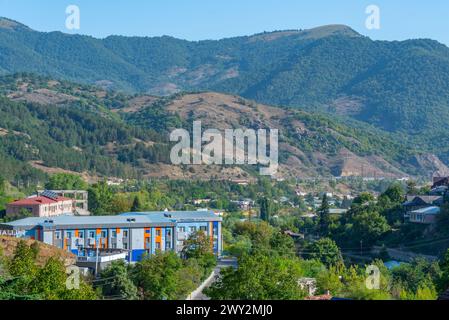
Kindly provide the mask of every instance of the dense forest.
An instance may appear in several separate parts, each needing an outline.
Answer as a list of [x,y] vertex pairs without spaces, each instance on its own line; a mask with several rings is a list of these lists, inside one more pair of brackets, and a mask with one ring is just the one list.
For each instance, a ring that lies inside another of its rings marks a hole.
[[[280,142],[280,162],[290,171],[288,163],[297,158],[303,165],[297,168],[305,174],[312,172],[327,176],[338,176],[346,160],[343,150],[369,166],[374,156],[384,160],[392,167],[373,167],[373,171],[397,176],[406,173],[420,175],[428,172],[413,161],[414,157],[427,151],[405,142],[397,135],[383,131],[355,120],[347,120],[325,114],[263,106],[242,98],[225,95],[210,96],[200,93],[181,93],[162,98],[142,95],[128,95],[120,92],[106,91],[94,86],[84,85],[28,74],[16,74],[0,78],[0,167],[3,177],[10,181],[29,183],[45,182],[45,174],[38,169],[50,168],[88,174],[92,176],[133,178],[152,172],[148,164],[170,164],[170,151],[173,144],[168,141],[169,133],[176,128],[184,128],[191,131],[196,110],[201,106],[209,107],[207,116],[202,115],[204,126],[214,128],[215,122],[209,122],[215,112],[229,113],[229,118],[235,117],[237,122],[218,120],[229,128],[238,126],[255,129],[263,127],[277,127],[281,131]],[[173,104],[182,106],[179,110],[172,110]],[[250,175],[254,175],[254,170],[243,168]],[[325,155],[327,159],[317,158],[317,154]],[[231,109],[229,103],[236,109]],[[183,111],[189,108],[193,111]]]
[[315,110],[347,115],[386,130],[404,134],[404,139],[447,155],[449,151],[447,147],[438,142],[440,137],[449,131],[449,92],[447,84],[449,80],[449,48],[435,41],[426,39],[402,41],[374,41],[357,33],[349,27],[338,25],[326,26],[308,30],[277,31],[214,41],[191,42],[170,37],[131,37],[113,36],[101,39],[77,35],[69,35],[58,32],[40,33],[11,20],[3,19],[0,29],[0,73],[30,72],[49,75],[55,78],[100,85],[110,89],[165,95],[184,91],[209,90],[236,94],[263,103],[296,107],[307,110]]

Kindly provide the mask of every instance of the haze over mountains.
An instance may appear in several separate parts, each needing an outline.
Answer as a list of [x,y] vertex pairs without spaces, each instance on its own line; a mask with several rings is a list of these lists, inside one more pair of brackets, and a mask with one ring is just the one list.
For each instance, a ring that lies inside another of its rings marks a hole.
[[[333,124],[357,131],[355,138],[365,137],[363,150],[349,150],[362,158],[367,156],[365,143],[369,145],[369,154],[379,156],[395,168],[378,170],[385,172],[429,174],[432,170],[445,169],[441,161],[448,164],[449,148],[447,141],[449,130],[449,48],[433,40],[412,40],[399,42],[374,41],[359,34],[347,26],[333,25],[307,30],[280,31],[220,40],[192,42],[165,36],[152,38],[112,36],[104,39],[97,39],[87,36],[64,34],[60,32],[43,33],[35,31],[17,22],[2,18],[0,22],[0,74],[26,72],[83,83],[94,84],[106,89],[135,93],[164,96],[186,91],[214,91],[232,95],[218,95],[208,102],[208,116],[222,105],[240,100],[235,95],[266,104],[290,107],[313,112],[321,112],[339,115],[338,119],[322,116]],[[331,156],[342,152],[344,143],[324,157],[310,156],[319,150],[317,146],[299,151],[307,155],[309,161],[301,160],[303,170],[311,174],[340,174],[345,171],[334,163],[330,163]],[[135,112],[121,112],[126,121],[135,120]],[[298,127],[283,123],[278,124],[292,131],[287,134],[292,135]],[[298,147],[298,137],[292,137],[289,144]],[[249,117],[253,124],[257,117],[253,112]],[[155,106],[152,101],[146,101],[146,107]],[[362,125],[367,122],[380,130]],[[201,96],[193,99],[207,101],[206,97]],[[367,165],[379,169],[380,163]],[[397,151],[380,150],[383,146]],[[139,110],[140,120],[132,124],[142,121],[143,113]],[[321,116],[309,114],[313,119]],[[326,169],[317,170],[320,164]],[[400,149],[402,156],[396,154]]]

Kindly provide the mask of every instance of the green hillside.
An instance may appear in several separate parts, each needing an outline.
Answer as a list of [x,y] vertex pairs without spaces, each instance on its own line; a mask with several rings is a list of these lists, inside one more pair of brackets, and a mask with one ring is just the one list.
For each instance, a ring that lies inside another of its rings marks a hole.
[[[294,177],[356,175],[383,176],[426,175],[429,170],[439,170],[441,166],[428,165],[415,160],[427,151],[401,140],[395,135],[357,121],[316,113],[267,106],[235,96],[210,92],[188,93],[178,94],[163,98],[146,95],[132,95],[106,90],[96,87],[27,74],[0,77],[0,170],[3,176],[10,181],[44,181],[45,174],[67,170],[95,177],[109,176],[120,177],[154,176],[167,177],[178,169],[170,165],[170,145],[168,138],[171,130],[177,128],[191,129],[193,119],[202,119],[204,128],[278,128],[280,132],[280,158],[282,174]],[[202,172],[184,168],[182,172],[191,172],[190,178],[209,179],[214,175],[219,176],[224,173],[207,168]],[[254,168],[243,168],[246,174],[254,175]],[[231,172],[231,177],[239,177],[242,172]]]
[[112,36],[104,39],[55,32],[45,33],[34,31],[16,22],[2,18],[0,25],[0,73],[30,72],[73,81],[100,85],[107,88],[160,95],[169,95],[177,92],[207,90],[236,94],[263,103],[288,106],[314,111],[318,110],[350,116],[388,131],[404,133],[404,138],[440,154],[447,154],[449,150],[441,150],[437,140],[449,131],[449,48],[433,40],[385,41],[374,41],[357,33],[348,27],[339,25],[326,26],[308,30],[296,30],[269,32],[255,35],[212,41],[191,42],[166,36],[153,38]]

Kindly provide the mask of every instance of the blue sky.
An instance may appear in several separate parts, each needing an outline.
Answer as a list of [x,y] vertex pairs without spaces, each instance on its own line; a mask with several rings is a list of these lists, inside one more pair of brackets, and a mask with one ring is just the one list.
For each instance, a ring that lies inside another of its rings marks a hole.
[[[374,39],[391,40],[400,40],[412,38],[431,38],[449,45],[449,0],[412,1],[408,0],[295,0],[68,0],[0,0],[0,15],[19,21],[39,31],[53,31],[57,30],[70,33],[65,27],[65,8],[71,4],[79,5],[81,13],[81,28],[77,33],[86,34],[98,37],[104,37],[114,34],[133,36],[153,36],[168,35],[190,40],[214,39],[284,29],[304,29],[322,25],[335,23],[349,25],[357,31]],[[365,26],[366,15],[365,8],[372,4],[378,5],[381,10],[381,30],[368,30]]]

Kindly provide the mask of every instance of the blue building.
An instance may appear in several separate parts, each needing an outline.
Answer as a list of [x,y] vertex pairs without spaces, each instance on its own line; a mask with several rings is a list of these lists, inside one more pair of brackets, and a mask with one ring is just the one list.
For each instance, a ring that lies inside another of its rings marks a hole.
[[223,248],[222,239],[222,227],[221,225],[222,219],[213,212],[211,211],[188,211],[186,212],[154,212],[132,213],[125,213],[120,216],[143,216],[151,218],[160,218],[165,217],[170,219],[175,222],[175,249],[178,253],[183,249],[185,240],[187,240],[191,234],[197,231],[202,231],[206,233],[210,239],[210,241],[214,254],[220,256]]
[[8,223],[0,224],[0,229],[3,233],[21,238],[33,239],[69,251],[78,256],[79,260],[84,260],[90,256],[98,255],[98,251],[108,251],[115,250],[127,252],[126,259],[130,262],[136,262],[141,260],[144,254],[153,254],[159,251],[171,251],[180,252],[183,248],[183,243],[192,232],[203,231],[210,237],[214,253],[218,256],[222,253],[221,226],[221,218],[209,211],[190,211],[188,212],[162,212],[128,213],[117,216],[61,216],[50,218],[28,218]]

